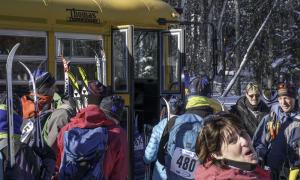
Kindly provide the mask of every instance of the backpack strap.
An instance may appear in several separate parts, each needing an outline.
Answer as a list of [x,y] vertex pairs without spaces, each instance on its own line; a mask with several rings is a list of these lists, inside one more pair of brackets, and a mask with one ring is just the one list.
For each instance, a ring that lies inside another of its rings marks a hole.
[[0,151],[8,145],[7,139],[1,139],[0,142]]
[[173,116],[167,123],[163,131],[162,135],[159,145],[159,147],[157,156],[157,160],[164,166],[165,166],[165,152],[168,140],[169,140],[169,136],[171,128],[173,127],[178,116]]

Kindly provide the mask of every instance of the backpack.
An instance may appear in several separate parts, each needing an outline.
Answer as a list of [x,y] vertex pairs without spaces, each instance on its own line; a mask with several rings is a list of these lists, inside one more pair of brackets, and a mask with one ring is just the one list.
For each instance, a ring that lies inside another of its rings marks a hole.
[[167,152],[167,146],[169,138],[170,131],[174,124],[176,120],[177,116],[173,116],[167,123],[164,129],[160,140],[159,147],[157,155],[157,159],[161,165],[165,166],[165,156]]
[[188,114],[188,113],[177,117],[175,122],[169,133],[169,138],[167,146],[167,155],[165,156],[165,160],[167,169],[167,173],[168,179],[176,180],[177,179],[194,179],[194,172],[196,168],[199,164],[199,160],[195,152],[195,146],[197,138],[203,126],[203,119],[199,116],[195,114]]
[[97,127],[99,128],[90,129],[74,128],[64,133],[64,152],[59,172],[58,179],[68,180],[75,179],[87,180],[91,179],[96,180],[100,180],[104,179],[103,164],[105,152],[107,148],[108,136],[108,132],[107,128],[103,127]]

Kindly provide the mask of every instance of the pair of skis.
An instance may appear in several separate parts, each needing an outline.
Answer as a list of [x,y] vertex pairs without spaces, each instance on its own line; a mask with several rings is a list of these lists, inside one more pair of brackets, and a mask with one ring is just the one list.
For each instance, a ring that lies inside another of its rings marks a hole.
[[[11,168],[15,165],[14,138],[13,139],[14,132],[13,103],[12,82],[12,66],[15,54],[17,50],[21,43],[17,43],[11,50],[8,56],[6,64],[7,78],[6,77],[7,87],[7,101],[8,123],[9,124],[8,131],[8,142],[9,160],[9,164]],[[20,61],[17,61],[20,63],[30,76],[30,79],[33,85],[34,101],[35,108],[34,110],[37,115],[36,119],[33,121],[35,121],[36,135],[35,133],[36,142],[43,147],[44,143],[42,137],[41,125],[40,123],[38,109],[38,101],[36,92],[35,79],[32,73],[26,65]],[[30,133],[33,129],[34,124],[29,124],[24,127],[23,131],[27,131],[25,133],[26,138]],[[23,138],[24,140],[24,135],[22,131],[21,142]]]
[[[82,85],[80,89],[80,87],[77,80],[75,76],[70,70],[70,61],[67,61],[62,55],[62,61],[64,69],[64,94],[70,96],[70,87],[72,87],[73,91],[73,96],[75,100],[76,104],[76,107],[77,111],[85,107],[87,107],[88,101],[87,96],[88,98],[88,78],[85,70],[81,66],[77,66],[77,69],[80,75],[80,80],[82,81]],[[106,57],[103,49],[101,47],[101,61],[95,50],[94,49],[95,56],[95,60],[97,71],[97,77],[98,81],[103,82],[106,78],[105,76],[106,72],[104,67],[106,66]],[[101,66],[103,67],[103,71],[101,71]],[[101,72],[103,73],[101,76]],[[101,64],[102,61],[102,66]],[[105,82],[103,83],[106,84]]]
[[64,94],[70,96],[70,87],[72,87],[73,91],[73,96],[75,100],[76,104],[76,107],[77,111],[85,107],[87,107],[88,101],[87,96],[88,98],[88,80],[86,72],[83,67],[79,66],[77,66],[77,69],[80,75],[80,78],[82,82],[82,87],[80,87],[78,82],[75,76],[70,70],[70,61],[67,61],[62,55],[62,61],[64,69],[64,77],[65,75],[64,82]]

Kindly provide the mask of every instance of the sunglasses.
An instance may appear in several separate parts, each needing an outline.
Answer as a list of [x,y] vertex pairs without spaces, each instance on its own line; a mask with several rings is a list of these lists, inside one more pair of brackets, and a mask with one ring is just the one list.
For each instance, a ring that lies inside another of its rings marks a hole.
[[255,98],[253,97],[259,98],[260,96],[260,94],[253,94],[249,95],[249,94],[247,95],[251,98]]

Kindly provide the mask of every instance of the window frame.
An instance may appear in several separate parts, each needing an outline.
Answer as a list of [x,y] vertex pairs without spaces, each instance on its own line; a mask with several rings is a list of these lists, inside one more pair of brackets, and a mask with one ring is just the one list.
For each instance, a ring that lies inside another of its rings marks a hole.
[[[36,62],[45,63],[45,67],[47,70],[48,66],[48,35],[46,31],[32,31],[24,30],[4,29],[0,29],[0,35],[9,36],[28,37],[36,37],[45,38],[45,54],[44,56],[30,55],[15,55],[14,58],[16,60],[20,60],[26,64],[26,63],[31,62]],[[27,85],[28,83],[28,81],[24,80],[13,80],[12,84],[15,85]],[[6,62],[7,60],[8,55],[6,55],[0,54],[0,62]],[[0,79],[0,85],[6,85],[6,79]]]

